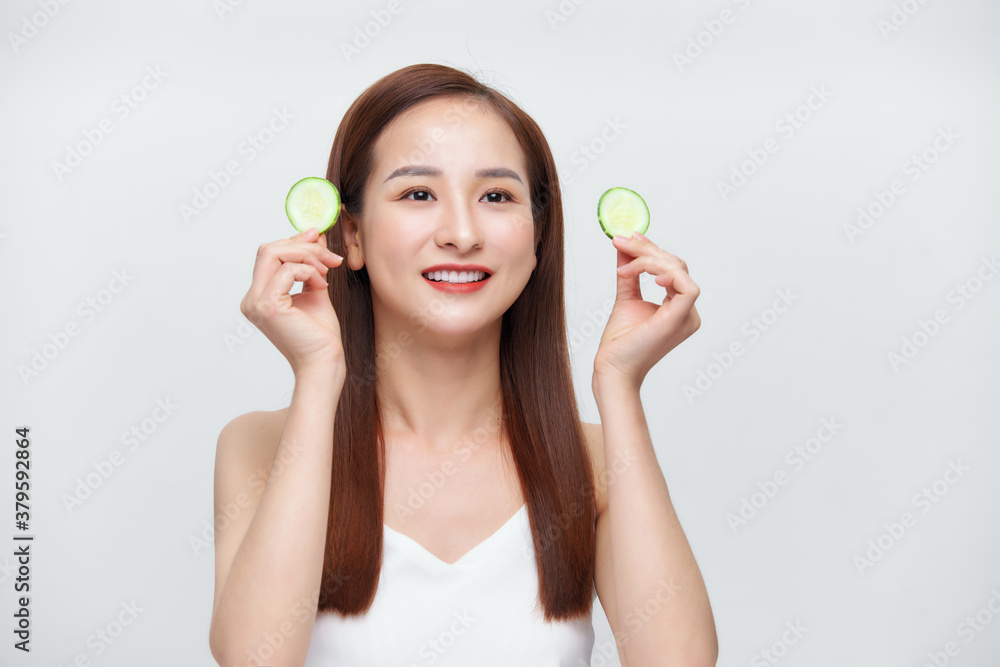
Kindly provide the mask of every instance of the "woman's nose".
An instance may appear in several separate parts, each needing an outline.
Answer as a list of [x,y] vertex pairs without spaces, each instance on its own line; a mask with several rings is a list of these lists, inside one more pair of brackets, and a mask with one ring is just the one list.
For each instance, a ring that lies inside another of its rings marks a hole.
[[464,252],[475,247],[481,247],[483,242],[482,229],[471,206],[459,200],[454,200],[451,205],[442,208],[442,218],[439,222],[436,238],[439,245],[453,244],[459,251]]

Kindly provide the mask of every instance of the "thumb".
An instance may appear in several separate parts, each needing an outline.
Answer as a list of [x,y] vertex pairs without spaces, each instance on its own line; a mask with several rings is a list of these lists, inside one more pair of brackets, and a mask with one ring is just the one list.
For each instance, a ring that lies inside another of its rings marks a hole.
[[[617,293],[616,300],[642,299],[639,281],[639,274],[631,275],[627,275],[630,271],[624,276],[621,271],[616,269],[617,277]],[[623,250],[617,249],[617,265],[618,269],[630,263],[634,258],[621,251]]]

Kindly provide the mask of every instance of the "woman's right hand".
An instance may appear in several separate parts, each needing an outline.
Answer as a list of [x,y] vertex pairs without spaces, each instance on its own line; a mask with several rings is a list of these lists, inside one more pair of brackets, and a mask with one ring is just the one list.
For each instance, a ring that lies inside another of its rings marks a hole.
[[[263,244],[259,247],[253,271],[252,283],[240,306],[241,311],[275,346],[289,362],[295,374],[310,366],[333,366],[346,371],[339,321],[331,303],[325,278],[329,269],[343,264],[343,258],[330,251],[314,227],[288,238]],[[302,292],[293,295],[289,293],[296,280],[303,282]]]

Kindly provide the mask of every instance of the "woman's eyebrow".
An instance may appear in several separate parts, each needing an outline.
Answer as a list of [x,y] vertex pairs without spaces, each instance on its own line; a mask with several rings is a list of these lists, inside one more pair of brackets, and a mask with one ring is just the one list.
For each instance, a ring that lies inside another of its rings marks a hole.
[[519,175],[514,171],[508,168],[500,167],[494,167],[480,170],[475,173],[477,178],[512,178],[523,184],[523,182]]
[[440,169],[434,167],[418,165],[408,165],[399,168],[394,171],[386,178],[384,182],[396,177],[405,176],[440,176],[442,173]]
[[[435,167],[419,165],[406,165],[395,170],[385,179],[384,183],[393,178],[404,176],[421,176],[434,177],[442,175],[442,171]],[[511,178],[523,184],[521,177],[513,170],[503,167],[495,167],[478,170],[474,175],[478,178]]]

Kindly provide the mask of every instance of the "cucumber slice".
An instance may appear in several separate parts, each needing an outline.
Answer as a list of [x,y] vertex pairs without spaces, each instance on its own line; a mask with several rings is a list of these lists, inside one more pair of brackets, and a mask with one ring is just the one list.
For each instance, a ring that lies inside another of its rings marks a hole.
[[314,226],[321,234],[334,225],[339,215],[341,202],[339,193],[336,187],[326,179],[317,177],[308,177],[300,180],[293,185],[286,198],[285,211],[293,227],[303,233]]
[[621,187],[614,187],[605,191],[600,198],[598,204],[598,218],[603,230],[610,239],[619,234],[630,238],[635,230],[643,234],[647,231],[650,219],[650,214],[646,204],[640,195],[632,190]]

